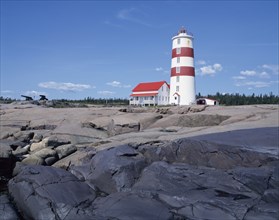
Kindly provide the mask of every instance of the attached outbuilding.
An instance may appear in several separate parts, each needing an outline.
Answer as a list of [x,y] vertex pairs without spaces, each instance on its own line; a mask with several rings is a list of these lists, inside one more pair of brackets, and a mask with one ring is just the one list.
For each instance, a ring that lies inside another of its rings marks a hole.
[[169,104],[169,92],[170,88],[169,84],[165,81],[161,81],[157,82],[152,82],[140,83],[132,90],[132,94],[130,96],[130,105],[144,106],[167,105]]
[[217,100],[206,98],[199,98],[196,100],[196,104],[199,105],[219,105],[219,102]]

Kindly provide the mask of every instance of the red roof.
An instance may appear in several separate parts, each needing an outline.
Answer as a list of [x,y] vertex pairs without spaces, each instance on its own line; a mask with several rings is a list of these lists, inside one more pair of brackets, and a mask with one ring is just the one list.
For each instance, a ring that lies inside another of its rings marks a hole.
[[165,81],[158,81],[160,82],[155,82],[139,83],[132,91],[132,92],[136,92],[151,91],[155,91],[159,90],[164,83],[166,83],[168,87],[169,87],[168,83]]
[[148,96],[154,96],[158,95],[158,92],[153,92],[155,93],[146,93],[134,94],[129,95],[131,96],[137,97]]

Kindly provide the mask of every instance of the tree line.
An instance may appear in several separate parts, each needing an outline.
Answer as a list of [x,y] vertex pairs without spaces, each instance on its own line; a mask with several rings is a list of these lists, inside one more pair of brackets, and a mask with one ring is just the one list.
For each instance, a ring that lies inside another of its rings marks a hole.
[[[238,94],[240,93],[228,94],[229,93],[223,94],[222,94],[218,92],[214,95],[212,95],[202,96],[201,93],[198,93],[197,98],[208,98],[217,100],[220,104],[220,105],[224,105],[228,106],[233,105],[242,105],[263,104],[279,104],[279,96],[272,93],[261,95],[263,94],[256,95],[253,93],[252,95]],[[80,100],[60,99],[56,100],[52,100],[52,101],[62,103],[73,103],[82,104],[87,105],[85,104],[100,105],[126,105],[130,104],[128,99],[120,98],[98,98],[88,97]],[[10,98],[5,98],[2,96],[0,96],[0,103],[11,103],[18,100]]]
[[240,93],[231,94],[225,93],[227,94],[222,94],[218,92],[214,95],[211,95],[203,96],[199,93],[197,96],[197,98],[203,98],[201,97],[212,99],[219,101],[220,105],[224,105],[228,106],[235,105],[243,105],[262,104],[279,104],[279,96],[272,93],[261,95],[263,94],[256,95],[253,93],[252,95],[238,94]]

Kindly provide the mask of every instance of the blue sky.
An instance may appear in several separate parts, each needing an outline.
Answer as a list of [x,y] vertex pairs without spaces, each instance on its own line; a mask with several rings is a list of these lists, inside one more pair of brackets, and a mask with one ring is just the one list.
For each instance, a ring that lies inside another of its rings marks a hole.
[[261,1],[1,1],[1,96],[19,99],[21,94],[29,95],[36,98],[41,94],[45,94],[51,99],[82,99],[86,97],[103,98],[128,98],[132,90],[138,83],[165,80],[170,82],[171,50],[172,44],[171,39],[182,26],[194,34],[194,42],[196,77],[196,92],[205,95],[219,92],[223,93],[266,94],[271,93],[278,95],[278,1]]

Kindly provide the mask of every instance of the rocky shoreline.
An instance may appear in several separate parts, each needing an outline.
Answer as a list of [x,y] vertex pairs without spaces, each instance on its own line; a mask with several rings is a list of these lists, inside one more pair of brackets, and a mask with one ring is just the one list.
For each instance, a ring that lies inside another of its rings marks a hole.
[[3,219],[195,219],[246,219],[279,219],[279,169],[278,146],[278,106],[274,105],[219,107],[202,106],[147,108],[99,107],[54,109],[43,105],[39,106],[28,103],[18,104],[1,105],[0,170],[1,177],[0,186],[0,214]]

